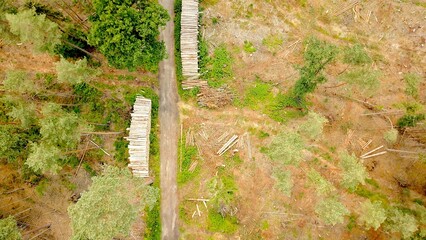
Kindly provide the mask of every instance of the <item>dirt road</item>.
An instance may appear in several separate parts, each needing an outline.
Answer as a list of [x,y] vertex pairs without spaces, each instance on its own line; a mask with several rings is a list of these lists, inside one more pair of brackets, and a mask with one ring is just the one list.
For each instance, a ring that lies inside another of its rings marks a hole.
[[161,208],[162,240],[178,239],[177,206],[177,184],[176,180],[177,168],[178,128],[178,109],[177,105],[178,99],[175,68],[174,45],[174,27],[173,16],[174,0],[159,0],[160,4],[169,12],[171,19],[160,34],[160,38],[165,42],[168,58],[160,62],[159,71],[160,95],[159,120],[160,120],[160,156],[161,166],[160,170],[161,184]]

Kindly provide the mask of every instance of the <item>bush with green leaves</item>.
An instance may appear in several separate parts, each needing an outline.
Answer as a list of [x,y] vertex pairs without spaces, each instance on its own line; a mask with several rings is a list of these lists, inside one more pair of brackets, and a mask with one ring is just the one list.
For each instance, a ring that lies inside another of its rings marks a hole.
[[308,114],[307,120],[300,126],[299,131],[311,139],[315,139],[320,138],[323,132],[324,124],[328,122],[326,118],[319,114],[311,111]]
[[36,52],[46,52],[53,53],[56,45],[60,43],[61,33],[57,24],[53,22],[46,18],[46,15],[42,14],[41,15],[37,15],[34,9],[30,9],[19,12],[16,14],[6,14],[6,18],[9,23],[10,27],[10,31],[14,34],[19,36],[22,42],[28,42],[32,43]]
[[421,77],[418,74],[414,73],[408,73],[404,75],[404,79],[406,86],[405,93],[415,98],[417,98],[419,94],[419,86],[421,81]]
[[345,216],[349,215],[349,211],[341,202],[336,199],[332,198],[327,198],[325,199],[320,201],[315,207],[315,212],[318,216],[325,224],[330,225],[334,225],[339,223],[343,223],[344,219]]
[[326,82],[327,80],[323,73],[323,71],[327,65],[333,61],[337,55],[338,51],[337,47],[324,41],[319,40],[314,37],[309,37],[304,43],[306,49],[303,56],[304,60],[304,65],[299,69],[300,77],[296,82],[290,93],[290,97],[294,99],[294,103],[300,107],[304,106],[305,100],[305,96],[309,93],[313,92],[316,88],[318,84]]
[[147,186],[142,179],[132,177],[131,172],[127,169],[121,169],[109,166],[104,169],[101,175],[92,178],[92,184],[86,192],[82,193],[81,197],[75,205],[71,205],[68,210],[71,220],[73,235],[71,239],[86,239],[109,240],[118,237],[125,237],[129,235],[130,228],[137,217],[137,213],[147,207],[151,209],[157,201],[159,196],[159,190],[153,187]]
[[286,195],[288,197],[290,197],[293,186],[293,182],[291,176],[291,172],[287,170],[275,170],[272,175],[276,182],[275,184],[275,188],[276,188]]
[[393,129],[387,131],[384,133],[384,137],[385,141],[389,143],[389,144],[393,144],[396,143],[396,142],[398,138],[398,130],[394,128],[391,128]]
[[22,236],[17,225],[17,223],[15,219],[11,216],[8,217],[3,219],[0,219],[0,240],[21,240],[22,238]]
[[356,44],[351,47],[347,47],[344,49],[343,56],[343,62],[348,64],[359,65],[367,64],[372,62],[372,60],[361,44]]
[[58,82],[63,83],[67,83],[73,85],[78,84],[84,82],[89,82],[94,77],[100,73],[96,70],[91,68],[87,65],[87,60],[86,58],[78,60],[73,63],[69,61],[62,57],[60,61],[56,63],[56,69],[58,76]]
[[389,209],[387,214],[387,218],[385,222],[385,228],[387,231],[394,232],[400,232],[403,238],[406,239],[410,238],[418,229],[418,224],[416,218],[412,215],[396,207],[393,207]]
[[275,161],[280,162],[287,165],[293,165],[298,166],[302,158],[302,152],[305,148],[305,143],[302,138],[298,133],[292,132],[282,132],[275,137],[270,145],[267,153],[270,158]]
[[345,151],[340,154],[340,167],[341,167],[343,171],[342,176],[343,174],[343,178],[341,184],[346,188],[351,190],[355,190],[359,183],[360,184],[364,185],[365,181],[368,176],[367,172],[364,166],[354,154],[351,155]]
[[164,26],[169,19],[167,11],[156,1],[144,0],[139,1],[123,0],[117,0],[113,1],[107,0],[93,0],[93,6],[95,13],[90,19],[92,24],[88,38],[88,42],[92,45],[97,47],[101,53],[105,55],[109,63],[116,68],[134,70],[139,67],[152,71],[156,71],[158,67],[158,63],[166,56],[164,43],[158,40],[160,28]]
[[333,186],[333,184],[326,180],[320,173],[313,169],[311,169],[307,174],[307,179],[308,177],[310,183],[314,186],[317,194],[320,195],[325,195],[325,197],[337,189]]
[[372,202],[369,200],[365,200],[361,205],[361,213],[359,219],[364,225],[365,226],[367,230],[373,227],[376,231],[380,226],[386,219],[387,217],[385,208],[383,207],[381,202],[377,201]]
[[381,76],[381,72],[377,70],[372,70],[368,68],[359,68],[348,72],[341,75],[340,74],[339,80],[346,82],[350,84],[355,85],[362,94],[371,95],[373,94],[379,89],[380,85],[379,77]]

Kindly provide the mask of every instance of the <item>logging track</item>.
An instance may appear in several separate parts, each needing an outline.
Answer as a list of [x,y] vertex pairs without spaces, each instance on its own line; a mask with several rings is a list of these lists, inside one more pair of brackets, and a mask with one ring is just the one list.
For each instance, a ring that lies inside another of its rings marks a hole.
[[159,111],[160,133],[160,158],[161,164],[160,171],[161,203],[162,240],[167,240],[178,239],[179,235],[178,230],[178,222],[177,208],[178,204],[177,193],[177,180],[176,182],[177,166],[178,138],[178,99],[176,75],[175,65],[174,48],[175,41],[174,38],[174,0],[160,0],[159,2],[168,12],[171,18],[167,23],[164,29],[160,33],[160,38],[165,44],[168,57],[159,63],[160,102]]

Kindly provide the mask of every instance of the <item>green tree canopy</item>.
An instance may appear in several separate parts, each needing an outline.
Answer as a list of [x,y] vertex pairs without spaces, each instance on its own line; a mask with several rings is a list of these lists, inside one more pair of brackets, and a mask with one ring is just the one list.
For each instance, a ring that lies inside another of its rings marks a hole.
[[60,43],[61,32],[60,31],[57,24],[53,22],[46,18],[46,14],[36,15],[35,9],[28,9],[20,12],[16,14],[6,14],[6,18],[9,23],[10,27],[10,31],[14,34],[19,36],[21,41],[25,42],[29,42],[33,44],[35,52],[46,52],[53,53],[55,46]]
[[22,238],[22,236],[17,226],[16,220],[11,216],[8,217],[3,219],[0,219],[0,240],[21,240]]
[[56,69],[58,76],[58,82],[63,83],[68,83],[74,85],[82,82],[86,82],[91,80],[95,76],[99,73],[95,70],[87,66],[87,60],[86,58],[78,60],[73,63],[68,61],[64,58],[60,58],[62,59],[56,63]]
[[158,40],[159,28],[165,25],[169,18],[167,11],[160,6],[157,1],[143,0],[139,1],[131,0],[94,0],[93,4],[96,14],[91,18],[92,26],[88,38],[89,43],[97,47],[106,57],[111,65],[117,68],[126,68],[133,70],[138,67],[142,67],[148,70],[156,70],[159,61],[165,57],[165,47],[163,43]]
[[[107,167],[100,176],[92,177],[93,183],[85,193],[84,192],[76,204],[69,207],[68,210],[71,220],[73,235],[72,239],[77,240],[83,239],[94,240],[109,240],[121,236],[128,236],[130,228],[137,216],[137,212],[146,206],[152,207],[157,200],[159,195],[158,189],[145,185],[144,180],[133,178],[129,170],[112,167]],[[136,198],[140,200],[136,205],[135,203]]]
[[376,202],[372,202],[369,200],[365,200],[361,205],[361,210],[360,221],[365,225],[366,229],[374,228],[376,231],[380,226],[386,219],[386,211],[383,207],[381,203],[382,202],[374,201]]

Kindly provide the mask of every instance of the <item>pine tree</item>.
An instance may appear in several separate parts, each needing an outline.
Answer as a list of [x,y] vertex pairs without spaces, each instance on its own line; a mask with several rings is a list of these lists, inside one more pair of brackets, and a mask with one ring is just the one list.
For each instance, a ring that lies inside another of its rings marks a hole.
[[320,173],[313,169],[311,169],[307,174],[307,176],[310,182],[313,184],[318,195],[327,195],[336,190],[334,186],[321,175]]
[[74,149],[77,145],[80,140],[82,128],[80,125],[80,120],[76,114],[64,112],[59,105],[53,103],[49,103],[43,106],[42,113],[43,117],[40,121],[40,125],[41,127],[40,132],[42,136],[42,141],[48,144],[53,146],[57,146],[66,150]]
[[19,36],[22,42],[29,42],[33,44],[35,52],[46,52],[53,53],[55,46],[60,43],[61,33],[59,29],[57,24],[53,22],[48,19],[46,19],[46,15],[36,15],[35,9],[28,9],[20,12],[16,14],[6,14],[6,18],[9,23],[10,27],[10,31],[14,34]]
[[315,210],[316,213],[323,222],[328,225],[334,225],[338,223],[343,223],[344,219],[344,217],[350,213],[348,209],[339,201],[333,198],[328,198],[326,199],[321,201],[316,205]]
[[346,152],[342,152],[340,155],[340,159],[341,159],[340,165],[343,170],[343,174],[342,185],[343,186],[348,189],[353,190],[361,183],[363,185],[365,184],[365,180],[368,176],[368,175],[364,166],[356,157],[354,154],[350,155]]
[[[157,200],[159,195],[158,189],[145,185],[142,179],[134,179],[128,169],[121,169],[114,167],[107,167],[101,175],[92,178],[93,182],[87,191],[82,194],[80,199],[76,204],[69,207],[68,210],[71,220],[73,235],[72,240],[83,239],[109,240],[115,237],[123,237],[128,235],[131,226],[137,216],[138,210],[144,209],[145,206],[152,207]],[[136,204],[133,204],[138,197],[141,201]]]
[[25,103],[21,100],[16,106],[12,107],[12,110],[8,114],[11,118],[17,120],[21,123],[21,127],[25,129],[29,129],[35,122],[36,120],[35,116],[36,116],[35,110],[36,111],[34,104],[29,103]]
[[275,187],[289,197],[291,196],[291,191],[293,186],[293,182],[291,177],[291,173],[290,171],[282,170],[277,170],[279,171],[274,171],[273,176],[273,177],[276,181]]
[[386,222],[385,227],[386,230],[392,232],[399,232],[403,235],[401,236],[406,239],[411,237],[418,229],[418,227],[417,222],[415,217],[395,207],[393,207],[388,210],[387,216],[388,215]]
[[361,211],[360,220],[365,226],[367,230],[373,227],[376,231],[380,226],[386,219],[386,211],[383,207],[381,203],[382,202],[374,201],[376,202],[372,202],[369,200],[365,200],[361,205]]
[[99,73],[95,70],[87,66],[87,60],[86,58],[78,60],[74,63],[69,62],[65,58],[61,58],[60,62],[56,62],[56,70],[58,74],[58,81],[61,83],[68,83],[72,85],[90,81],[90,80]]
[[21,240],[22,238],[22,236],[18,229],[16,220],[11,216],[8,217],[3,219],[0,219],[0,240]]
[[315,140],[321,136],[323,132],[324,124],[328,122],[328,120],[324,117],[314,112],[309,112],[308,115],[308,119],[300,126],[299,130],[305,135],[310,138]]
[[302,138],[298,133],[290,132],[281,133],[274,138],[269,148],[268,154],[271,159],[277,161],[281,162],[287,165],[298,165],[302,158],[302,151],[305,147],[305,144]]
[[34,82],[31,78],[26,72],[22,71],[9,71],[7,72],[6,73],[6,77],[4,81],[3,80],[4,89],[8,92],[18,94],[33,94],[38,92],[38,89]]
[[30,153],[25,163],[27,165],[36,172],[45,173],[47,172],[56,173],[61,169],[60,161],[63,156],[61,153],[63,151],[57,147],[43,142],[39,144],[37,143],[29,143],[30,149]]

